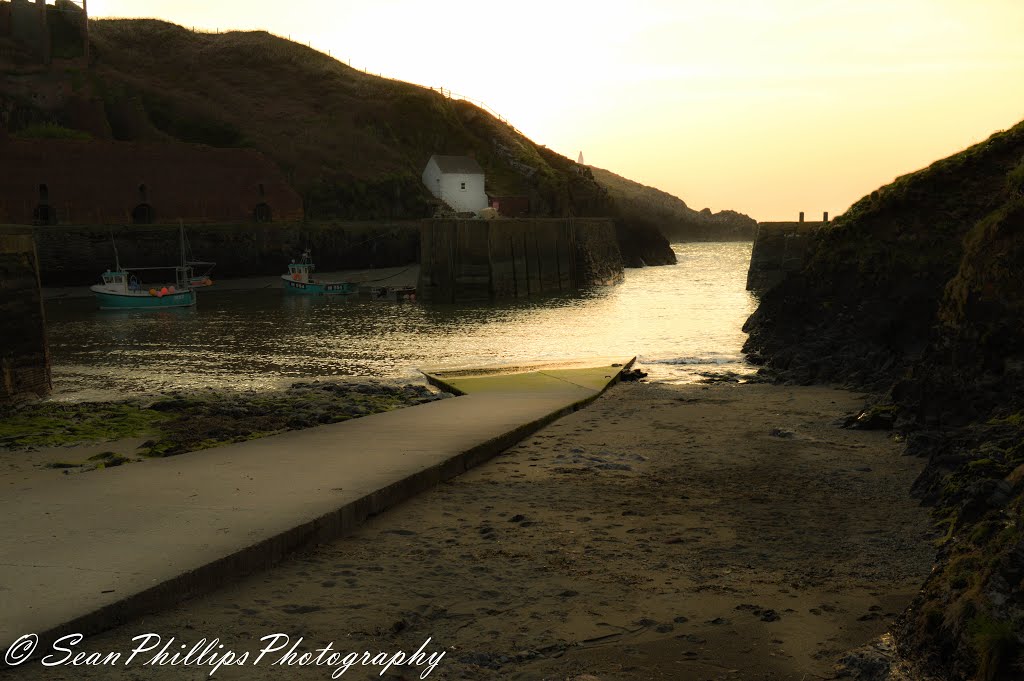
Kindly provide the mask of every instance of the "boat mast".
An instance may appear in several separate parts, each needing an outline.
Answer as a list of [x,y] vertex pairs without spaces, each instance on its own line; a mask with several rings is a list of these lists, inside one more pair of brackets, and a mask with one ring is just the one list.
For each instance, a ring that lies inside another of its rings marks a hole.
[[184,233],[183,221],[179,219],[179,230],[181,258],[181,265],[182,269],[186,268],[185,240]]
[[176,286],[183,288],[190,288],[191,284],[191,278],[187,263],[186,255],[184,229],[183,220],[179,220],[179,237],[180,259],[180,265],[177,269]]
[[113,230],[110,230],[111,239],[113,248],[115,255],[115,271],[120,272],[121,270],[118,251],[116,245],[116,241],[113,234]]

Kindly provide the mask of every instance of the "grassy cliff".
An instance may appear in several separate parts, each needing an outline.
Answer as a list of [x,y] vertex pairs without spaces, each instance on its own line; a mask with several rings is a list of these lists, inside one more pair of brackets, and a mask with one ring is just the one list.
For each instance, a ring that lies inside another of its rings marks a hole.
[[169,23],[149,20],[104,20],[91,22],[96,57],[92,75],[114,139],[173,139],[219,146],[253,146],[275,159],[306,198],[310,218],[419,217],[430,214],[429,195],[419,182],[423,167],[433,153],[474,154],[487,173],[489,192],[530,196],[540,213],[554,215],[599,215],[610,211],[608,199],[593,181],[569,170],[576,164],[535,144],[468,102],[449,100],[434,90],[363,73],[310,48],[261,32],[197,33]]
[[923,673],[942,679],[1012,680],[1024,677],[1024,356],[1024,123],[869,194],[815,237],[806,266],[767,294],[746,326],[751,335],[746,350],[785,381],[833,381],[876,390],[877,400],[854,425],[896,428],[908,437],[908,452],[929,459],[915,489],[934,509],[935,523],[941,532],[935,569],[894,630],[901,653]]
[[698,211],[691,208],[681,199],[666,192],[633,181],[606,170],[590,166],[595,180],[608,191],[624,216],[635,222],[652,224],[672,242],[691,241],[752,241],[756,235],[757,223],[754,219],[740,213],[728,210],[712,213],[708,208]]

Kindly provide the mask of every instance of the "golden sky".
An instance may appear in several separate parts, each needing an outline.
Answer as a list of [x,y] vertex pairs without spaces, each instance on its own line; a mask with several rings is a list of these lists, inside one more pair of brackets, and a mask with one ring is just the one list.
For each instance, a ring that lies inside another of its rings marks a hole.
[[835,216],[870,190],[1024,120],[1024,0],[589,0],[447,1],[409,0],[91,0],[91,16],[154,17],[204,29],[263,29],[306,43],[371,72],[452,91],[487,104],[532,139],[574,159],[582,149],[585,161],[680,196],[693,208],[735,209],[761,220],[793,219],[801,209],[811,218],[826,210]]

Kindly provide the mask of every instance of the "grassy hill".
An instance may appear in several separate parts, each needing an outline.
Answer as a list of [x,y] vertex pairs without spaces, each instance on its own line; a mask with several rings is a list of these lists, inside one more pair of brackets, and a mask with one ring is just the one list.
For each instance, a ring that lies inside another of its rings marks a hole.
[[713,213],[707,208],[699,211],[689,208],[683,200],[665,192],[633,181],[606,170],[589,166],[594,177],[609,193],[625,216],[634,221],[653,223],[671,241],[708,241],[753,240],[757,230],[757,222],[748,216],[729,210]]
[[751,334],[746,350],[787,380],[837,382],[878,391],[877,402],[861,416],[859,424],[898,428],[908,439],[908,452],[929,460],[915,489],[931,506],[939,534],[937,562],[916,600],[896,625],[898,649],[918,667],[938,679],[1018,680],[1024,668],[1024,441],[1024,179],[1024,127],[1024,123],[871,193],[815,236],[806,265],[766,294],[746,327]]
[[112,138],[125,140],[170,139],[220,146],[253,146],[275,159],[307,200],[309,217],[363,218],[421,216],[430,213],[429,196],[418,179],[431,153],[474,154],[487,173],[489,192],[530,195],[543,215],[605,215],[611,211],[609,200],[591,179],[571,171],[574,163],[526,139],[470,103],[450,100],[433,90],[362,73],[315,50],[263,32],[195,33],[176,25],[152,20],[101,20],[90,23],[96,63],[90,76],[102,102]]

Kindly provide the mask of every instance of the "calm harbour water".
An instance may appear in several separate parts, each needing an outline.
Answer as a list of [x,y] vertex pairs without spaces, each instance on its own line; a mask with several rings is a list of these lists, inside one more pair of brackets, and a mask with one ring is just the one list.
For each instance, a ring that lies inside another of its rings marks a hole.
[[627,270],[625,284],[554,297],[496,304],[450,305],[398,304],[355,299],[290,297],[279,290],[200,290],[196,309],[157,311],[99,311],[92,298],[47,301],[46,312],[53,366],[55,400],[97,399],[159,393],[177,389],[269,389],[296,380],[332,376],[369,376],[417,379],[416,367],[512,363],[521,361],[637,356],[642,367],[655,379],[686,383],[700,378],[700,372],[728,370],[749,373],[740,351],[745,337],[740,328],[757,303],[744,288],[751,247],[749,243],[675,244],[679,265]]

